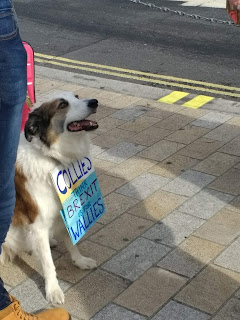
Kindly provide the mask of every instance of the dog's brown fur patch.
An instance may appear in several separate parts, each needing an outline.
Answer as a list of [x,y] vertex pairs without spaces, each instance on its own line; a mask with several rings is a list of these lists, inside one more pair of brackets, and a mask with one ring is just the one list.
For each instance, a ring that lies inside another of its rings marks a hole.
[[47,138],[48,146],[53,145],[56,141],[57,143],[57,141],[59,137],[59,135],[52,127],[51,125],[50,127],[47,131]]
[[69,109],[69,103],[64,99],[56,99],[50,102],[44,103],[39,107],[34,110],[30,113],[28,121],[26,122],[25,131],[25,136],[30,143],[34,135],[39,135],[40,140],[48,147],[49,147],[56,142],[60,135],[63,131],[64,127],[63,128],[66,115]]
[[60,124],[62,124],[65,119],[67,113],[69,109],[69,106],[67,100],[66,103],[67,107],[62,109],[58,109],[59,104],[65,99],[56,99],[49,104],[45,104],[43,107],[49,114],[49,118],[51,119],[49,128],[47,129],[47,133],[46,133],[48,144],[49,146],[53,144],[58,140],[59,136],[63,131],[63,126],[62,128]]
[[18,225],[29,224],[33,223],[38,215],[38,208],[36,204],[29,193],[26,188],[26,184],[27,180],[24,174],[20,168],[16,165],[15,168],[15,177],[16,199],[16,203],[14,211],[14,215],[12,220],[12,224],[15,226]]

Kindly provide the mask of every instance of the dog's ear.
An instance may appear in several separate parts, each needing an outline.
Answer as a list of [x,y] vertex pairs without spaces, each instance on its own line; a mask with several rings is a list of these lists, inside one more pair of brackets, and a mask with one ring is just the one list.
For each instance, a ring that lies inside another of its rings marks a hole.
[[26,123],[24,131],[27,141],[31,142],[33,137],[40,134],[40,130],[42,119],[42,113],[40,109],[38,108],[29,114],[29,118]]

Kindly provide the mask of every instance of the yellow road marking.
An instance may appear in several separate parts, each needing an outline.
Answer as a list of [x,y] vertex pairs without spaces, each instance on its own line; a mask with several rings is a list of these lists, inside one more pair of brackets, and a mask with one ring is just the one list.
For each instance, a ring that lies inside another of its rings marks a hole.
[[[40,59],[39,58],[35,58],[36,63],[37,62],[49,64],[56,65],[72,69],[82,70],[95,73],[109,75],[122,78],[131,79],[147,82],[155,83],[169,86],[176,87],[184,89],[197,90],[205,92],[215,93],[216,94],[234,97],[240,97],[240,94],[231,92],[227,92],[213,89],[182,84],[182,83],[169,82],[156,79],[146,78],[147,77],[142,77],[120,73],[109,71],[91,68],[87,67],[83,67],[78,65],[73,65],[56,61]],[[206,82],[201,84],[206,85]],[[240,90],[240,87],[235,89]]]
[[202,95],[198,95],[198,96],[194,98],[182,105],[182,106],[191,108],[196,109],[203,106],[204,105],[214,99],[213,97],[206,96]]
[[174,91],[169,94],[170,95],[164,96],[165,97],[159,99],[158,101],[160,102],[169,103],[167,104],[172,104],[183,98],[188,95],[189,95],[189,93],[178,91]]
[[69,58],[60,57],[49,55],[42,54],[38,53],[35,53],[35,56],[41,58],[60,61],[67,62],[78,65],[89,66],[97,68],[128,73],[133,74],[139,75],[156,78],[179,82],[196,84],[208,87],[211,87],[231,91],[229,90],[236,91],[240,91],[240,87],[232,87],[224,85],[217,84],[206,82],[175,77],[171,76],[161,75],[150,73],[143,72],[130,69],[116,67],[98,64],[69,59]]

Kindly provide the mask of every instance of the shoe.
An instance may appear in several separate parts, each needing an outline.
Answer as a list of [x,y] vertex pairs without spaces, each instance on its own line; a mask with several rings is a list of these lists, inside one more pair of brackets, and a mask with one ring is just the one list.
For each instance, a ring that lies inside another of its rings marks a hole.
[[57,308],[46,310],[37,314],[31,314],[26,312],[22,310],[21,306],[18,300],[11,296],[10,295],[10,299],[12,303],[6,308],[2,310],[0,310],[0,320],[53,320],[71,320],[71,316],[65,310],[61,308]]

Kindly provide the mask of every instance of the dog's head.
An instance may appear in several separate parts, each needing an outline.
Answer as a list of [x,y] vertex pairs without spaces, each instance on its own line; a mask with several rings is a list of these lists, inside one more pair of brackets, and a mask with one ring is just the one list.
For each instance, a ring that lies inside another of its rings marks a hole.
[[97,112],[98,102],[96,99],[80,99],[72,93],[68,92],[62,92],[56,96],[48,102],[44,102],[41,106],[33,110],[30,114],[24,130],[27,141],[32,142],[37,146],[42,148],[51,156],[51,150],[57,151],[63,155],[71,149],[72,151],[76,148],[80,146],[81,140],[84,139],[85,132],[99,128],[97,122],[92,120],[86,119],[92,114]]

